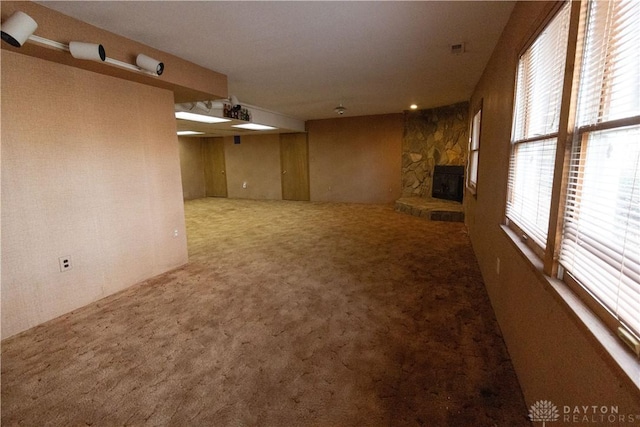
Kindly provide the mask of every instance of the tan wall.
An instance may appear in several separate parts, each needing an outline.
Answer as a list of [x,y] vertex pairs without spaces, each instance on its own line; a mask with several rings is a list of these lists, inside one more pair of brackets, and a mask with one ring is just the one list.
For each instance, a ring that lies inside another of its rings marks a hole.
[[308,121],[307,126],[309,147],[310,179],[310,195],[312,201],[375,203],[390,203],[401,197],[401,157],[403,130],[403,114],[383,115]]
[[[313,121],[308,122],[309,169],[311,201],[371,203],[390,203],[399,198],[401,193],[401,156],[404,119],[402,114],[385,115]],[[240,144],[234,144],[233,137],[224,137],[228,198],[268,199],[277,200],[282,199],[280,136],[276,134],[258,135],[242,135]],[[196,138],[180,138],[181,165],[184,195],[185,199],[203,197],[203,184],[200,180],[203,173],[202,157],[198,156]]]
[[[278,134],[271,135],[242,135],[240,144],[234,144],[233,137],[224,137],[228,196],[230,198],[264,199],[277,200],[282,199],[282,194],[280,164],[280,139]],[[245,181],[247,186],[243,188]]]
[[[2,97],[1,101],[2,175],[1,187],[2,207],[2,338],[7,337],[185,263],[187,256],[178,148],[173,110],[173,95],[170,91],[146,86],[2,50]],[[73,269],[62,274],[59,270],[59,256],[71,256]]]
[[[507,183],[515,72],[518,54],[550,10],[553,4],[542,2],[519,2],[471,99],[472,109],[483,99],[478,187],[477,198],[466,197],[466,218],[471,238],[493,306],[528,405],[540,400],[550,400],[557,405],[618,405],[621,413],[640,413],[639,391],[622,377],[586,332],[552,293],[545,281],[536,274],[529,263],[517,250],[499,226],[503,222]],[[496,268],[496,258],[501,259],[500,274]]]
[[196,138],[178,137],[179,144],[180,162],[182,184],[183,198],[187,200],[202,198],[206,196],[205,186],[204,165],[202,139]]

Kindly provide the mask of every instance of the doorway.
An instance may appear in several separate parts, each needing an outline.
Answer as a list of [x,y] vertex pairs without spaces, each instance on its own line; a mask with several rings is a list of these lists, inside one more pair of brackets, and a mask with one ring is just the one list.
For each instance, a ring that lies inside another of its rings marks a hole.
[[282,196],[283,200],[310,201],[309,180],[308,151],[307,133],[297,133],[295,134],[280,134],[281,173],[282,191]]
[[227,197],[227,184],[224,149],[224,142],[223,138],[205,138],[203,142],[204,176],[205,174],[205,193],[207,197]]

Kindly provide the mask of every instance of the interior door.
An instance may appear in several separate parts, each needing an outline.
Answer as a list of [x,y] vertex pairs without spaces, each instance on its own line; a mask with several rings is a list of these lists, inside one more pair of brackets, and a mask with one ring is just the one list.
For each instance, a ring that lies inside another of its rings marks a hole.
[[299,200],[306,201],[310,200],[309,183],[308,148],[307,137],[307,133],[298,133],[296,134],[281,134],[280,138],[282,193],[283,200]]
[[227,183],[225,166],[224,147],[224,142],[223,138],[205,138],[203,145],[204,168],[205,176],[205,191],[207,197],[227,197]]

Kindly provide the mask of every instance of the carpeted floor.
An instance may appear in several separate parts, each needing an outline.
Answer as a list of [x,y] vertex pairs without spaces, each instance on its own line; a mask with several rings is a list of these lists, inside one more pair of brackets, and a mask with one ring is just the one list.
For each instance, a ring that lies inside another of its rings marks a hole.
[[215,199],[202,199],[185,203],[191,263],[2,342],[2,424],[36,426],[116,425],[239,426],[528,426],[527,410],[487,296],[463,224],[430,221],[394,212],[391,206]]

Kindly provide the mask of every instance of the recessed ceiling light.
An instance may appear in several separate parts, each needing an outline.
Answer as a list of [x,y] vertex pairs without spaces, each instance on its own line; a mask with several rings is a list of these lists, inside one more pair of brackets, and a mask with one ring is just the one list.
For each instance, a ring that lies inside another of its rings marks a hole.
[[410,107],[410,109],[414,110],[418,108],[419,107],[415,104],[411,104]]
[[253,123],[246,123],[248,124],[232,125],[231,127],[239,128],[243,129],[252,130],[269,130],[278,129],[275,127]]
[[175,112],[175,117],[178,119],[193,121],[205,123],[219,123],[231,121],[228,119],[226,119],[199,114],[186,112]]
[[199,135],[204,134],[204,132],[200,132],[188,130],[184,130],[186,131],[177,131],[177,135],[181,136],[190,135]]

